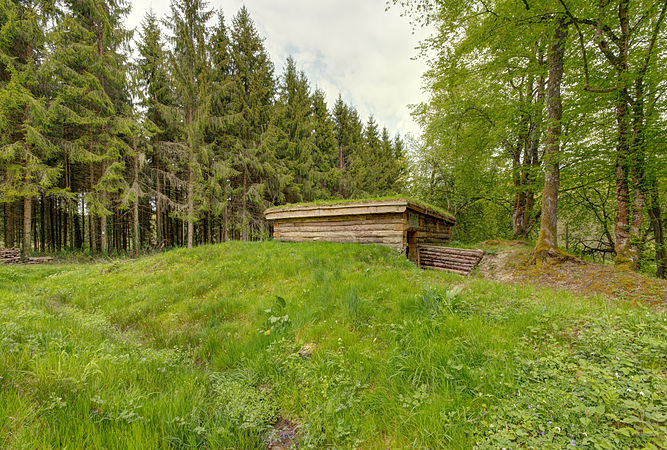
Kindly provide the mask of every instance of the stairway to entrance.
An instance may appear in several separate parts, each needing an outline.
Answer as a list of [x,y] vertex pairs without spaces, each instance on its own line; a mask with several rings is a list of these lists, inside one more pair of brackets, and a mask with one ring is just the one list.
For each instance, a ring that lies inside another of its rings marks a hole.
[[440,270],[444,270],[460,274],[465,276],[469,275],[474,268],[481,260],[485,252],[481,250],[441,247],[437,246],[419,246],[418,249],[419,256],[418,263],[419,267]]

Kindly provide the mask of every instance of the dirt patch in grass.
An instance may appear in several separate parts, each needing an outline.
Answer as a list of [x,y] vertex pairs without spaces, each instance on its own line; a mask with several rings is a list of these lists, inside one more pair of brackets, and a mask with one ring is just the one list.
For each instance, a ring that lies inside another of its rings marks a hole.
[[270,440],[267,447],[270,450],[287,450],[296,448],[296,442],[298,434],[298,426],[295,422],[282,418],[272,427],[270,434]]
[[613,266],[590,263],[576,258],[555,264],[536,266],[528,264],[531,247],[512,241],[494,241],[490,243],[483,243],[482,247],[488,252],[481,261],[476,272],[483,277],[507,283],[527,283],[567,290],[582,295],[600,294],[636,304],[650,305],[659,309],[667,309],[667,281],[636,273],[616,270]]

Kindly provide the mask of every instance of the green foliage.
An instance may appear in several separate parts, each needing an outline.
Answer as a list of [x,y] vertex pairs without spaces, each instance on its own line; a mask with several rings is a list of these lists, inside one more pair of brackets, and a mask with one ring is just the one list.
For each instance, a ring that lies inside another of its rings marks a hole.
[[[483,425],[488,428],[481,443],[482,447],[498,447],[514,445],[559,448],[578,446],[599,448],[638,447],[659,448],[665,446],[665,386],[658,381],[660,375],[655,369],[664,363],[662,355],[666,353],[665,329],[659,317],[649,314],[639,323],[622,315],[591,320],[583,325],[575,321],[564,328],[552,325],[548,316],[541,318],[521,341],[518,353],[522,347],[539,347],[543,352],[539,361],[528,360],[515,355],[512,362],[520,369],[520,375],[516,380],[517,386],[523,386],[511,400],[503,400],[489,408],[489,417],[484,419]],[[563,344],[571,346],[566,352]]]

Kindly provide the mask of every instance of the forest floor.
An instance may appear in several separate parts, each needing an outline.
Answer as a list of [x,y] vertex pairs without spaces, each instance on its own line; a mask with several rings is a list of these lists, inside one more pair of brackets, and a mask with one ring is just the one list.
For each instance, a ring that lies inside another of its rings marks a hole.
[[616,270],[613,265],[597,264],[577,258],[551,265],[533,266],[527,265],[532,247],[521,241],[486,241],[480,246],[487,252],[475,272],[485,278],[507,283],[526,284],[550,287],[582,295],[596,295],[601,294],[619,300],[656,308],[663,310],[667,309],[667,281],[644,275],[639,273]]
[[[639,306],[604,295],[584,295],[509,279],[510,283],[418,268],[390,248],[371,245],[320,243],[234,242],[170,251],[133,260],[35,266],[0,266],[0,448],[368,448],[667,448],[667,317],[663,311]],[[508,266],[514,257],[500,249],[482,265]]]

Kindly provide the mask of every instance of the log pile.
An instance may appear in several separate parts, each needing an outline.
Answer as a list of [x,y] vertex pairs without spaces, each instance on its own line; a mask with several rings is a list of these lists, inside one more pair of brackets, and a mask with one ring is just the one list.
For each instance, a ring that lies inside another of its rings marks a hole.
[[53,258],[48,256],[46,257],[30,257],[26,259],[25,263],[28,264],[44,264],[53,262]]
[[[21,263],[21,250],[18,248],[0,248],[0,264],[17,264]],[[25,264],[42,264],[49,263],[53,262],[53,257],[29,257],[25,259]]]
[[21,263],[21,252],[19,248],[0,248],[0,263],[9,264]]
[[482,259],[484,252],[480,250],[452,248],[433,246],[419,246],[419,263],[420,267],[449,271],[467,276]]

